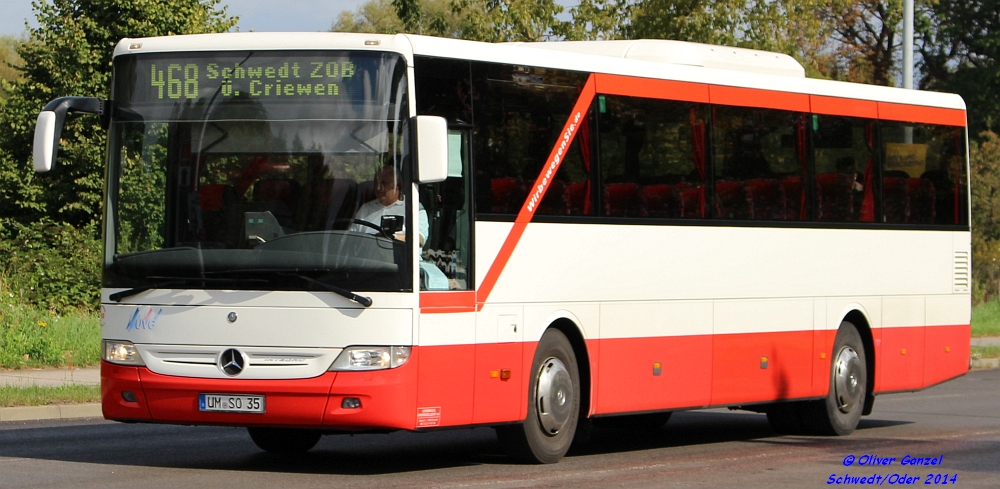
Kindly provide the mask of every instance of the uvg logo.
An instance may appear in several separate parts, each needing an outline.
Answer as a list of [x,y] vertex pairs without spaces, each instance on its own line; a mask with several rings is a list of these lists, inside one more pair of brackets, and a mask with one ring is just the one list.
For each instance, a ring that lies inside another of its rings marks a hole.
[[139,308],[136,308],[126,327],[126,331],[139,330],[141,329],[150,330],[154,329],[159,318],[162,312],[161,308],[154,314],[152,308],[149,308],[144,315],[140,316]]

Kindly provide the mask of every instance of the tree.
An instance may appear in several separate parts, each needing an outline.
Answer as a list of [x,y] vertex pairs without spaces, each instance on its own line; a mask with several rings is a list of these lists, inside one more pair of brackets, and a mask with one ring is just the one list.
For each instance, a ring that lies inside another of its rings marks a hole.
[[551,0],[453,0],[452,5],[453,11],[462,15],[460,38],[488,42],[510,42],[514,41],[529,42],[542,41],[558,37],[557,29],[563,24],[555,17],[565,9]]
[[978,136],[982,143],[972,144],[970,153],[972,210],[973,293],[975,302],[997,298],[1000,294],[1000,136],[992,132],[986,132]]
[[29,39],[19,47],[18,53],[23,60],[22,78],[12,84],[7,102],[0,111],[0,191],[5,197],[0,203],[0,217],[13,217],[27,223],[45,217],[79,227],[99,220],[103,185],[103,158],[106,136],[95,117],[70,117],[64,129],[57,170],[39,177],[32,173],[30,164],[35,120],[40,109],[52,98],[68,95],[108,96],[112,56],[115,45],[123,38],[226,31],[234,27],[238,19],[229,17],[225,8],[217,9],[218,0],[53,0],[49,3],[38,0],[33,3],[39,27],[29,31]]
[[902,43],[901,26],[903,18],[903,0],[830,0],[817,11],[819,19],[831,26],[834,57],[825,69],[826,75],[832,78],[855,82],[889,86],[894,85],[899,64],[897,56]]
[[20,77],[19,67],[21,66],[21,60],[17,54],[17,50],[22,41],[12,37],[6,36],[0,36],[0,104],[1,106],[7,97],[6,93],[10,85]]
[[1000,0],[926,0],[921,2],[916,24],[918,38],[917,47],[921,60],[920,66],[923,76],[920,81],[920,88],[952,92],[962,95],[968,105],[970,135],[980,135],[985,131],[993,131],[998,121],[996,115],[1000,109],[1000,95],[995,88],[1000,85]]
[[460,37],[460,14],[453,12],[450,0],[369,0],[359,6],[354,12],[342,11],[332,26],[331,31],[340,32],[357,32],[387,34],[392,34],[405,32],[443,37]]

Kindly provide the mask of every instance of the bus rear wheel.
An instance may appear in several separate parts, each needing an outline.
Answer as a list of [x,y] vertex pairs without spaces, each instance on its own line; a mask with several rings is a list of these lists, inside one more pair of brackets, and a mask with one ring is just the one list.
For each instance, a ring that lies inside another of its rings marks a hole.
[[864,409],[868,386],[868,372],[864,346],[857,328],[850,321],[843,321],[840,325],[833,347],[833,356],[830,367],[830,390],[823,400],[802,403],[799,407],[802,423],[805,433],[813,435],[840,436],[851,434],[861,420],[861,414]]
[[773,429],[780,434],[794,434],[837,436],[848,435],[856,429],[864,408],[867,385],[866,353],[859,332],[852,322],[843,321],[836,336],[831,363],[830,384],[827,396],[823,400],[776,403],[766,409],[767,418]]
[[868,382],[866,363],[866,354],[860,334],[852,322],[843,321],[836,336],[831,367],[829,392],[826,398],[809,404],[806,419],[812,432],[823,435],[848,435],[856,429],[864,408]]
[[296,429],[270,428],[248,427],[247,429],[252,440],[260,449],[274,453],[290,454],[307,452],[315,446],[322,436],[320,431]]
[[578,365],[572,348],[566,336],[560,330],[550,329],[544,333],[538,344],[533,361],[529,387],[529,401],[527,418],[520,424],[496,427],[498,438],[505,452],[514,459],[529,463],[554,463],[559,461],[569,449],[573,441],[579,417],[580,403],[580,382]]

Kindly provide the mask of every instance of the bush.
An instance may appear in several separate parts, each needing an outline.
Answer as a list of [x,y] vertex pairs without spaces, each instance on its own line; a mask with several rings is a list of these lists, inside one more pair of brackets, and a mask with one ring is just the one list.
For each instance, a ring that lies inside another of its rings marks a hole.
[[1000,297],[1000,136],[991,132],[983,132],[980,144],[973,144],[970,149],[972,209],[972,239],[973,303],[977,304]]
[[0,368],[13,368],[55,366],[74,366],[79,367],[98,364],[100,356],[100,320],[95,312],[70,309],[63,312],[18,303],[10,292],[0,298]]
[[6,219],[0,221],[0,292],[19,303],[55,310],[74,308],[95,311],[99,304],[101,243],[96,237],[95,226],[89,226],[80,230],[69,225],[45,220],[28,224]]

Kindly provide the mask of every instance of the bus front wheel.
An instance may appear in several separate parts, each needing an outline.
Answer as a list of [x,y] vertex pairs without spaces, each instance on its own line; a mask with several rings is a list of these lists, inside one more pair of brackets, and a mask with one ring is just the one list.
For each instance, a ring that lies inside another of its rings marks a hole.
[[538,344],[534,357],[529,386],[529,401],[527,418],[520,424],[496,427],[498,438],[505,452],[514,459],[529,463],[554,463],[559,461],[571,446],[578,422],[580,406],[580,382],[577,361],[570,343],[564,334],[556,329],[550,329],[544,333]]
[[259,448],[268,452],[289,454],[296,453],[303,453],[313,448],[318,442],[322,436],[320,432],[311,430],[293,429],[248,427],[247,429],[252,440]]

